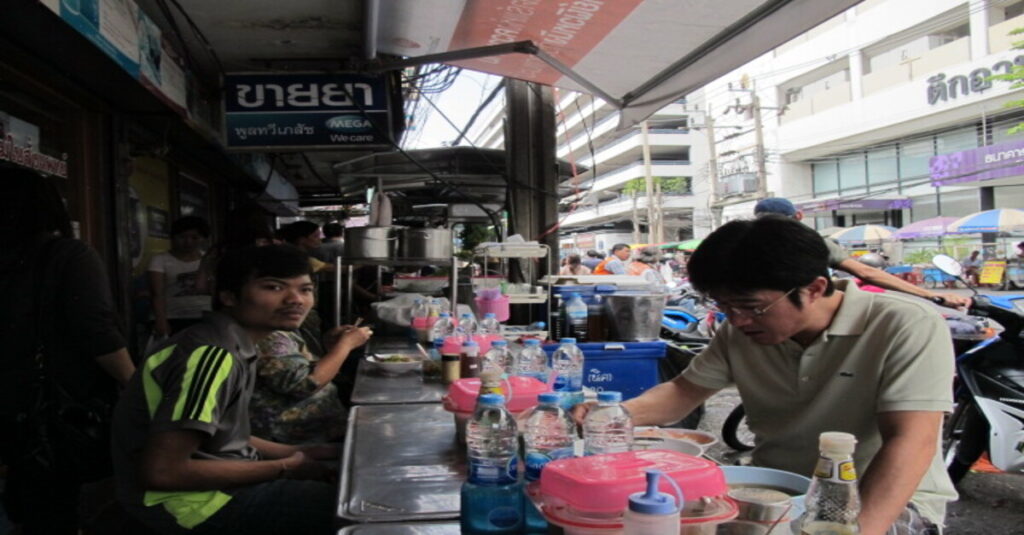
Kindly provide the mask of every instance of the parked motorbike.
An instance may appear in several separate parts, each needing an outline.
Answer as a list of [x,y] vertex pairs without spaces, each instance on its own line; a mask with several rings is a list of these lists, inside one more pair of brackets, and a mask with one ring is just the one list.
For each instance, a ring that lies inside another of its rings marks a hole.
[[[975,293],[969,314],[990,318],[1000,324],[1005,330],[997,336],[985,340],[956,357],[957,377],[955,389],[955,410],[945,424],[943,434],[943,452],[949,474],[954,483],[959,482],[983,453],[988,453],[990,461],[995,467],[1007,472],[1024,472],[1024,339],[1020,338],[1024,325],[1024,296],[989,296]],[[945,273],[962,281],[963,267],[954,259],[943,254],[933,258],[933,264]]]

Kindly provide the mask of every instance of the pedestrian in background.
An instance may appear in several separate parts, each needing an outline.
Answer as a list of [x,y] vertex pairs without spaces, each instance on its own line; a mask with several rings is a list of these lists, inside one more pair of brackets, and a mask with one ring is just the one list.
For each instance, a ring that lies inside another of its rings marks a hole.
[[210,230],[208,223],[200,217],[188,216],[176,220],[171,226],[171,248],[166,252],[155,255],[149,263],[148,273],[154,322],[154,334],[160,337],[169,336],[199,321],[204,312],[211,310],[211,300],[209,295],[198,288],[199,269]]

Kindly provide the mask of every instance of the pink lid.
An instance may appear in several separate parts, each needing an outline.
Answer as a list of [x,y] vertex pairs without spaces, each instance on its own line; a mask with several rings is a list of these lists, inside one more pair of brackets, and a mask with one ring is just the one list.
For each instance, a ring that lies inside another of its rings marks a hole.
[[[716,464],[708,460],[669,450],[644,450],[557,460],[546,464],[541,477],[541,495],[553,497],[580,511],[604,513],[621,512],[627,504],[629,495],[646,489],[645,470],[658,469],[674,479],[679,485],[687,501],[726,495],[728,489],[723,472]],[[671,494],[675,491],[666,480],[658,486],[661,491]]]
[[[497,340],[504,339],[499,335],[475,335],[471,338],[479,345],[479,355],[482,356],[491,349],[492,343]],[[462,340],[456,337],[446,337],[441,349],[441,354],[461,354],[462,348]]]
[[[550,390],[547,385],[532,377],[512,376],[507,381],[511,386],[512,394],[511,399],[506,399],[506,406],[511,413],[518,413],[537,405],[537,395]],[[444,397],[444,407],[451,412],[472,413],[475,407],[480,388],[481,382],[480,378],[464,378],[456,381],[449,386],[448,394]],[[507,383],[503,380],[502,385],[507,391]]]
[[415,329],[426,329],[430,327],[429,322],[430,317],[413,317],[412,320],[412,327]]

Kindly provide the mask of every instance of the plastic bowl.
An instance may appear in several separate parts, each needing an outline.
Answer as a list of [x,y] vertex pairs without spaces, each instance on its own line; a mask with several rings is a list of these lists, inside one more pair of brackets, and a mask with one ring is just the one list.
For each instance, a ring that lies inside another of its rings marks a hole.
[[[414,354],[396,354],[376,354],[367,356],[365,360],[368,365],[373,369],[386,374],[396,375],[421,370],[423,365],[422,356]],[[397,355],[409,359],[404,361],[390,361],[385,359]]]
[[725,476],[727,484],[732,488],[741,487],[754,487],[778,490],[795,497],[805,495],[812,480],[802,475],[777,469],[749,466],[722,466],[721,469]]
[[634,429],[634,437],[639,438],[664,438],[687,441],[697,445],[702,449],[701,453],[705,452],[709,448],[718,442],[717,437],[710,433],[698,430],[677,428],[665,428],[654,426],[639,426]]
[[686,440],[662,437],[642,437],[634,436],[633,450],[665,449],[683,453],[694,456],[701,456],[704,450],[699,444]]

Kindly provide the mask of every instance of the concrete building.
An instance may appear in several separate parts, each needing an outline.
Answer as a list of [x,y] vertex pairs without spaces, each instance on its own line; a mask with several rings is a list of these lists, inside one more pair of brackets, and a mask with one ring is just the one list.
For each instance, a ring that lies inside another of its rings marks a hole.
[[[721,221],[750,216],[755,199],[764,195],[786,196],[799,205],[816,228],[874,223],[898,226],[937,216],[961,216],[989,208],[1024,207],[1024,150],[1024,137],[1007,131],[1024,119],[1020,109],[1006,107],[1007,102],[1024,97],[1024,90],[1010,88],[1010,83],[987,78],[1024,64],[1024,50],[1012,49],[1011,29],[1024,27],[1024,2],[993,0],[934,0],[927,2],[867,0],[702,88],[707,122],[742,126],[738,131],[716,129],[714,148],[714,204]],[[763,181],[758,181],[758,163],[763,161]]]
[[[680,100],[658,111],[647,122],[647,132],[639,127],[618,131],[619,113],[606,103],[587,94],[560,92],[556,98],[557,157],[577,166],[578,176],[560,184],[560,241],[563,251],[596,249],[605,253],[616,243],[657,242],[674,241],[707,234],[710,230],[709,196],[697,161],[707,162],[705,133],[695,128],[692,101]],[[502,148],[504,141],[504,103],[497,98],[485,111],[468,136],[477,147]],[[647,188],[648,165],[654,194],[648,199]],[[634,229],[634,218],[640,223],[639,236]]]

